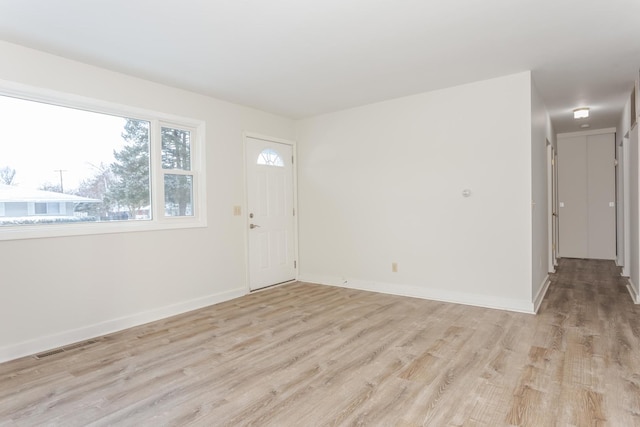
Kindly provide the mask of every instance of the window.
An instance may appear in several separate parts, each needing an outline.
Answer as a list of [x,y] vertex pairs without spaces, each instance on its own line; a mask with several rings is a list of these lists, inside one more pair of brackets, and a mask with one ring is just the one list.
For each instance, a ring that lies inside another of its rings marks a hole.
[[35,203],[35,214],[38,215],[42,215],[47,214],[47,203]]
[[49,214],[56,215],[61,213],[60,210],[60,204],[56,202],[52,203],[47,203],[47,213]]
[[[34,215],[60,215],[60,204],[57,202],[50,203],[48,202],[34,202]],[[1,225],[3,220],[0,216],[0,223]],[[64,219],[61,220],[64,221]]]
[[193,215],[192,201],[193,175],[191,172],[191,132],[188,130],[165,127],[161,127],[162,141],[162,166],[164,178],[165,216],[189,216]]
[[276,151],[272,149],[265,149],[258,155],[257,165],[266,165],[270,166],[285,167],[282,159]]
[[205,226],[203,169],[201,163],[204,158],[204,124],[198,121],[61,95],[43,95],[35,91],[14,90],[0,87],[0,115],[2,119],[3,137],[0,141],[0,239],[98,233]]

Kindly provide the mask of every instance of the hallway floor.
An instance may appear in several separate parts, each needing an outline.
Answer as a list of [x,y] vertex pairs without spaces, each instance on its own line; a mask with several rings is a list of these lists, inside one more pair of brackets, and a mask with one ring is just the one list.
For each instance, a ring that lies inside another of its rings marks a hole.
[[549,420],[555,419],[559,425],[580,425],[640,426],[640,306],[634,304],[626,288],[627,280],[620,276],[620,270],[613,261],[574,259],[561,259],[556,274],[552,275],[552,283],[536,319],[536,329],[528,361],[520,380],[526,394],[535,395],[546,401],[553,416]]

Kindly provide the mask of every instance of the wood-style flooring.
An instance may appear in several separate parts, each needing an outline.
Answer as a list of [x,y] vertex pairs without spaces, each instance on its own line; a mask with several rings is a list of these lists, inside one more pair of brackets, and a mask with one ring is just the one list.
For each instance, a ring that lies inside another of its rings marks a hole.
[[210,307],[106,336],[94,344],[39,359],[31,357],[0,364],[0,425],[119,426],[326,426],[349,425],[374,426],[640,426],[640,307],[633,304],[613,262],[563,259],[537,316],[303,283],[280,286]]

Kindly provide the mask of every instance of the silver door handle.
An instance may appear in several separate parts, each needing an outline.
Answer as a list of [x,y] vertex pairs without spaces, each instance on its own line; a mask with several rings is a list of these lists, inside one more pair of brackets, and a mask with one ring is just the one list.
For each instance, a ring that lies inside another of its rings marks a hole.
[[258,228],[261,226],[254,224],[250,224],[250,229]]

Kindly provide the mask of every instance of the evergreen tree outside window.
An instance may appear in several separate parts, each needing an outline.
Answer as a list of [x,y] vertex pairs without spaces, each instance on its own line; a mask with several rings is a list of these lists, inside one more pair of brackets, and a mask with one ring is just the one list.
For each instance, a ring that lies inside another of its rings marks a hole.
[[117,214],[113,215],[113,219],[117,220],[132,219],[152,219],[152,214],[148,208],[151,202],[150,188],[149,147],[149,136],[150,122],[142,120],[127,118],[122,137],[127,143],[122,149],[113,153],[115,160],[111,165],[111,171],[114,178],[104,196],[108,203],[115,205]]
[[187,130],[167,127],[161,127],[162,143],[162,164],[164,179],[164,186],[165,216],[189,216],[193,215],[193,175],[190,173],[191,169],[191,132]]

